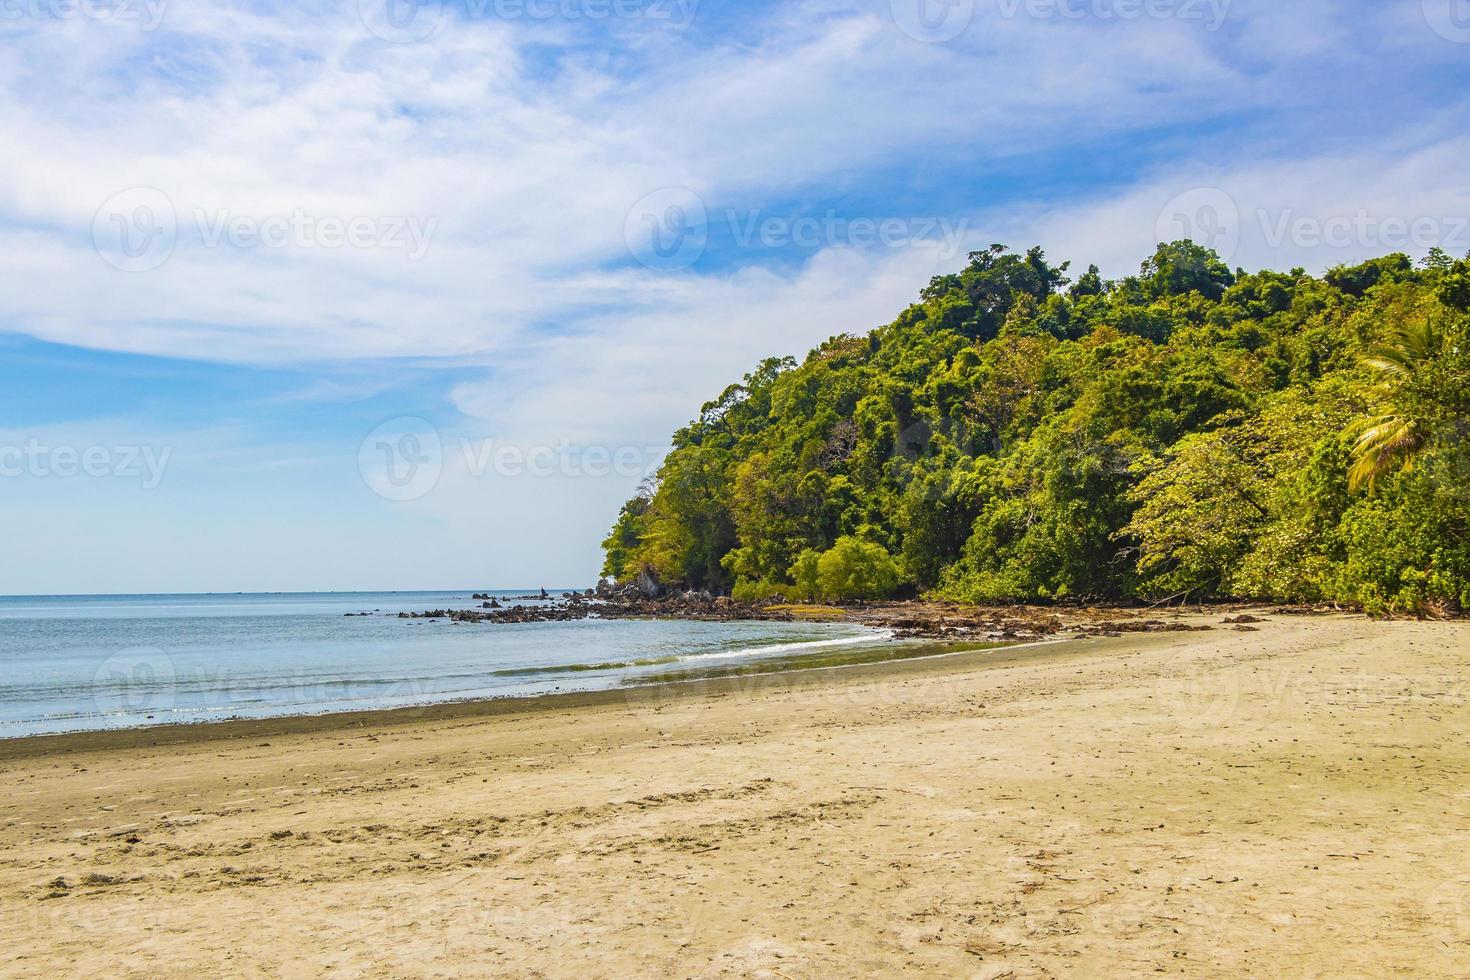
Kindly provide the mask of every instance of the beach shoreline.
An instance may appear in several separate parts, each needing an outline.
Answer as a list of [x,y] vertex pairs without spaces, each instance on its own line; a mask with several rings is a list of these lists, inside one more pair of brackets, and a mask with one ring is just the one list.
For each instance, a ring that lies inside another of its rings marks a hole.
[[977,667],[1060,654],[1062,645],[1106,642],[1080,638],[1044,639],[973,651],[963,641],[931,644],[935,652],[851,665],[798,667],[724,677],[701,677],[662,683],[635,683],[620,687],[483,698],[472,698],[393,707],[176,723],[31,735],[0,739],[0,762],[116,749],[175,746],[285,735],[323,735],[343,731],[517,716],[783,688],[821,686],[879,679],[905,672],[959,668],[941,662],[960,658]]
[[[463,614],[476,617],[476,629],[493,630],[527,624],[521,615],[528,611],[542,617],[531,622],[555,622],[595,615],[623,621],[638,619],[668,623],[714,621],[736,624],[769,622],[858,627],[872,632],[873,638],[901,642],[890,657],[854,653],[854,667],[869,661],[958,654],[973,646],[991,647],[1022,646],[1054,640],[1114,637],[1123,634],[1213,628],[1185,625],[1213,614],[1258,607],[1226,606],[1170,611],[1161,618],[1155,610],[1134,606],[1100,607],[973,606],[915,600],[838,606],[776,603],[744,604],[714,597],[694,599],[674,594],[659,600],[604,600],[586,604],[580,594],[568,593],[571,603],[555,600],[533,611],[516,604],[485,614],[466,607]],[[307,700],[298,706],[280,705],[266,714],[222,714],[217,717],[99,727],[84,725],[72,730],[0,736],[0,759],[115,745],[165,744],[292,731],[325,731],[333,728],[521,712],[545,698],[562,698],[567,705],[603,703],[602,690],[618,701],[629,691],[670,683],[661,673],[605,687],[580,687],[569,681],[567,690],[521,693],[426,696],[420,701],[372,707],[322,708]],[[820,659],[804,656],[769,665],[773,674],[825,668]],[[424,615],[443,620],[458,613],[442,609]],[[669,668],[695,679],[697,667]],[[172,676],[173,667],[165,666],[164,676]],[[752,662],[757,674],[764,664]]]
[[730,976],[924,975],[928,976],[1173,975],[1455,975],[1470,950],[1469,627],[1465,622],[1379,622],[1356,616],[1263,616],[1239,631],[1219,613],[1164,614],[1210,631],[1136,633],[974,654],[505,703],[438,706],[417,719],[402,711],[27,739],[0,746],[0,903],[9,942],[0,957],[6,975],[178,975],[225,970],[283,975]]

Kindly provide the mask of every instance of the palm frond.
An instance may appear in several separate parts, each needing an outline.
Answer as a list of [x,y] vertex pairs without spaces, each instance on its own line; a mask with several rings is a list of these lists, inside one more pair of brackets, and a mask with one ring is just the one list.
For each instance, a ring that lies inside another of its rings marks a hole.
[[1406,471],[1412,468],[1416,456],[1424,446],[1425,440],[1420,427],[1416,421],[1395,415],[1386,415],[1369,421],[1366,428],[1357,436],[1352,450],[1355,461],[1349,472],[1349,486],[1353,493],[1364,487],[1372,489],[1378,480],[1395,469]]
[[[1418,421],[1397,414],[1388,414],[1364,420],[1348,432],[1349,437],[1356,433],[1352,451],[1354,462],[1349,471],[1349,488],[1354,492],[1365,487],[1371,490],[1379,479],[1396,469],[1403,471],[1411,469],[1417,456],[1426,446],[1427,440]],[[1364,358],[1364,364],[1382,375],[1377,389],[1390,400],[1401,381],[1411,380],[1441,349],[1443,338],[1441,332],[1430,319],[1397,325],[1390,333],[1387,342]]]
[[1411,375],[1413,366],[1411,360],[1402,352],[1398,351],[1382,350],[1364,359],[1366,365],[1386,374],[1390,374],[1399,377],[1405,377]]
[[1365,362],[1380,370],[1396,374],[1407,374],[1433,357],[1438,351],[1442,342],[1442,334],[1432,320],[1426,319],[1398,325],[1390,334],[1387,342],[1379,346]]

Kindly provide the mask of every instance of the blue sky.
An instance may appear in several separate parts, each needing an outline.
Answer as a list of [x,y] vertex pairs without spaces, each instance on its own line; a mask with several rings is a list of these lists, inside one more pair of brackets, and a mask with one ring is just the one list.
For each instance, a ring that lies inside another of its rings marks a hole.
[[297,4],[115,0],[110,7],[27,0],[0,10],[1,243],[7,268],[0,304],[0,505],[7,541],[0,593],[423,588],[590,584],[599,565],[598,543],[620,504],[655,467],[672,431],[758,360],[890,320],[934,274],[962,267],[965,251],[999,241],[1126,275],[1163,236],[1205,238],[1237,265],[1319,269],[1389,251],[1469,250],[1470,2],[1327,3],[1308,0],[823,0],[789,3],[688,0],[359,0]]

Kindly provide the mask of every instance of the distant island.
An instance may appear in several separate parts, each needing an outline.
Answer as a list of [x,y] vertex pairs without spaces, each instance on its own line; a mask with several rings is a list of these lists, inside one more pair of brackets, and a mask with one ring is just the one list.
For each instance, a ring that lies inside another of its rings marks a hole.
[[861,336],[836,335],[804,358],[768,358],[681,429],[656,479],[625,505],[605,545],[605,576],[621,581],[647,579],[754,600],[770,597],[846,600],[921,594],[964,602],[1253,599],[1341,604],[1375,613],[1447,614],[1470,609],[1470,266],[1437,249],[1419,264],[1399,253],[1325,273],[1232,270],[1211,251],[1187,241],[1161,245],[1134,276],[1107,282],[1094,265],[1073,280],[1037,247],[1018,255],[999,245],[972,254],[964,271],[935,278],[894,322]]

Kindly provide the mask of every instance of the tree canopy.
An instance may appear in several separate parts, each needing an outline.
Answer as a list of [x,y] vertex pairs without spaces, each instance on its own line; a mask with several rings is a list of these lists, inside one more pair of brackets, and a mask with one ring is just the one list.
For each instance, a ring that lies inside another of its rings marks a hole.
[[895,321],[864,336],[836,335],[802,359],[770,358],[725,392],[677,435],[656,480],[624,508],[606,545],[606,574],[623,580],[647,569],[663,581],[722,591],[851,599],[920,592],[963,601],[1238,598],[1345,603],[1380,611],[1437,611],[1470,608],[1470,262],[1435,252],[1419,265],[1397,254],[1325,273],[1230,270],[1213,252],[1187,241],[1160,245],[1135,276],[1108,282],[1092,266],[1074,282],[1037,247],[1018,255],[998,245],[972,254],[965,270],[934,279]]

